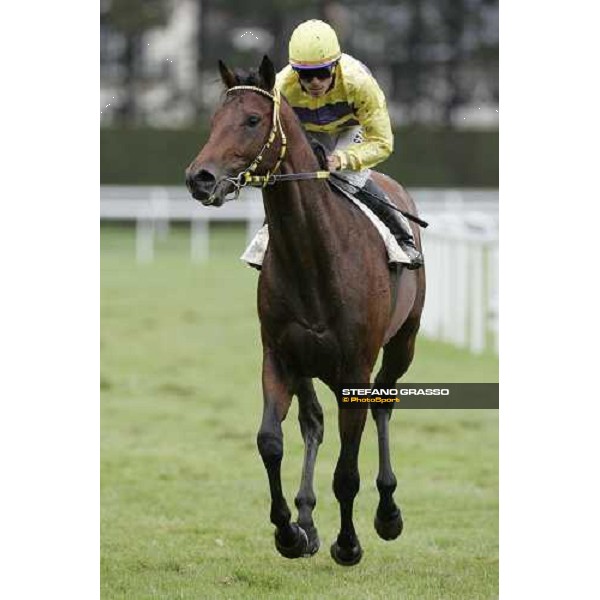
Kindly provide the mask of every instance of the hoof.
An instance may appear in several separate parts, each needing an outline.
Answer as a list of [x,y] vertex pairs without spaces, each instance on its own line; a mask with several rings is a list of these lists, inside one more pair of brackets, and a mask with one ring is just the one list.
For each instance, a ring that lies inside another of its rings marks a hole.
[[387,541],[396,539],[401,533],[403,529],[403,523],[400,511],[398,510],[397,514],[390,519],[386,520],[381,519],[377,513],[374,520],[374,527],[380,538]]
[[317,529],[314,527],[308,527],[304,528],[305,533],[306,532],[308,540],[307,550],[303,557],[310,557],[316,554],[320,547],[320,542]]
[[307,534],[302,528],[295,523],[292,523],[291,526],[294,531],[296,540],[295,542],[288,546],[282,544],[278,536],[278,531],[275,532],[275,544],[276,548],[281,555],[287,558],[292,559],[298,558],[306,555],[310,555],[308,548],[309,546]]
[[342,566],[352,566],[358,564],[362,558],[363,552],[359,542],[349,550],[339,546],[336,540],[331,546],[330,551],[332,557],[336,563]]

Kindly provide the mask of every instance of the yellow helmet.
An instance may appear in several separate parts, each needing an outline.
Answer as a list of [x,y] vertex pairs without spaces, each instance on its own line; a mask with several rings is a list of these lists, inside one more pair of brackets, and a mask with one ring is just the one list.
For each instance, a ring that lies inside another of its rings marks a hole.
[[313,19],[302,23],[292,33],[289,44],[289,61],[292,67],[299,69],[314,69],[328,66],[341,58],[341,52],[336,33],[331,26],[322,21]]

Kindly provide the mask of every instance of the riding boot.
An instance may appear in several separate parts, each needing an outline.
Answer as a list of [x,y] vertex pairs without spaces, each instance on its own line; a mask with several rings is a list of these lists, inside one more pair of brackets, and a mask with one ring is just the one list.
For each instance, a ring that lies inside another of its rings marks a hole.
[[362,189],[355,193],[355,197],[362,202],[388,227],[402,249],[407,255],[411,262],[405,266],[411,270],[420,268],[423,264],[423,257],[420,251],[416,247],[414,237],[408,221],[399,211],[395,210],[386,204],[391,202],[380,187],[370,178]]

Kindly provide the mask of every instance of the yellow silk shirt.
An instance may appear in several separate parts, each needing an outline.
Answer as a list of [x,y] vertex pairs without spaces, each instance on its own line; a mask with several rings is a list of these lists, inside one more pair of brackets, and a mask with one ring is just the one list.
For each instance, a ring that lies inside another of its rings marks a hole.
[[337,150],[333,153],[340,158],[341,168],[357,171],[372,167],[386,159],[393,152],[393,136],[384,94],[370,72],[361,62],[347,54],[343,54],[336,67],[334,80],[332,86],[324,96],[316,98],[311,96],[302,89],[297,73],[288,65],[277,74],[276,86],[294,110],[305,130],[335,134],[351,127],[361,125],[363,133],[363,141],[343,150]]

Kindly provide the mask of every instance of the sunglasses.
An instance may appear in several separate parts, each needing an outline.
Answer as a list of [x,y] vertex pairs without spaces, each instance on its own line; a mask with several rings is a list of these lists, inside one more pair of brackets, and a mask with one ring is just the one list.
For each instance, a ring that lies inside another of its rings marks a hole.
[[297,74],[302,81],[310,82],[314,77],[321,81],[332,77],[332,69],[327,67],[312,69],[294,69]]

